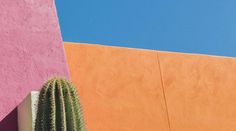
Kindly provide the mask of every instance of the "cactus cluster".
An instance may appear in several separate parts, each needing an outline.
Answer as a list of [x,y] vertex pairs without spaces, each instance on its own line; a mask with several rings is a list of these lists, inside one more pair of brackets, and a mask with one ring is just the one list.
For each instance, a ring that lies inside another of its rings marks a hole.
[[67,80],[63,78],[53,78],[49,80],[43,85],[43,86],[40,92],[36,120],[35,127],[35,131],[85,131],[85,127],[82,112],[81,106],[78,100],[78,96],[76,90],[72,84]]

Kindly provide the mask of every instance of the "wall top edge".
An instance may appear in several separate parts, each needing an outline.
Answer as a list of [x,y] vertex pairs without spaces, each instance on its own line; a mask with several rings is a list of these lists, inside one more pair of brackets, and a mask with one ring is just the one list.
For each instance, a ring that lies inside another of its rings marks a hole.
[[74,46],[78,45],[82,45],[97,46],[106,47],[126,49],[134,50],[143,51],[151,51],[163,53],[177,54],[182,55],[189,55],[196,56],[194,55],[200,56],[220,58],[235,59],[236,61],[236,57],[224,56],[212,55],[208,54],[194,53],[181,52],[175,51],[168,51],[149,49],[135,48],[129,47],[115,46],[109,45],[97,44],[87,43],[71,42],[62,42],[66,45],[74,45]]

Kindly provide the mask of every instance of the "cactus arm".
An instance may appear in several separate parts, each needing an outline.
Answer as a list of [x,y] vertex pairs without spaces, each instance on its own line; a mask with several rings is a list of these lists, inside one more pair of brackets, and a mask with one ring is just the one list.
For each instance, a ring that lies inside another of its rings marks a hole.
[[55,95],[56,95],[56,106],[57,104],[56,111],[56,123],[57,131],[67,131],[66,128],[66,119],[65,108],[64,97],[62,89],[63,88],[61,83],[62,81],[63,80],[58,80],[58,83],[57,83]]
[[70,88],[71,92],[70,90],[72,97],[73,105],[75,109],[75,114],[77,129],[79,131],[84,131],[86,130],[84,124],[85,126],[83,118],[82,115],[83,117],[83,112],[81,107],[80,102],[78,98],[78,96],[75,89],[72,84],[70,84]]
[[49,123],[50,131],[56,131],[56,124],[55,126],[56,122],[56,110],[55,95],[55,87],[57,80],[58,79],[54,79],[51,85],[51,86],[48,91],[49,106],[50,110],[49,108],[49,115],[48,113],[49,117],[49,121],[48,121]]
[[47,107],[47,101],[46,103],[47,98],[48,88],[52,81],[51,79],[50,81],[49,81],[45,84],[44,84],[39,97],[38,109],[37,114],[35,126],[35,130],[38,131],[43,131],[48,130],[44,128],[47,123],[48,122],[44,119],[47,118],[46,113],[46,108],[44,107]]
[[69,88],[68,90],[68,86],[66,82],[61,83],[65,86],[63,87],[67,87],[65,88],[64,89],[64,97],[65,103],[67,106],[65,107],[66,111],[66,113],[67,127],[68,131],[72,131],[76,130],[75,127],[75,123],[74,112],[71,98]]

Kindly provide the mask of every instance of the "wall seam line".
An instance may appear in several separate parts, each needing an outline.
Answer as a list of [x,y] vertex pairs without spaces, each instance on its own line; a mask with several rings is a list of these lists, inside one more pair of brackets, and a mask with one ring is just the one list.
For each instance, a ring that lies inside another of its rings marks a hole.
[[170,120],[168,108],[167,104],[166,95],[164,87],[163,76],[161,67],[160,62],[159,53],[160,52],[156,51],[157,65],[158,63],[159,72],[161,73],[159,73],[161,80],[162,91],[164,99],[164,101],[166,109],[167,120],[168,122],[169,130],[172,131],[170,124]]

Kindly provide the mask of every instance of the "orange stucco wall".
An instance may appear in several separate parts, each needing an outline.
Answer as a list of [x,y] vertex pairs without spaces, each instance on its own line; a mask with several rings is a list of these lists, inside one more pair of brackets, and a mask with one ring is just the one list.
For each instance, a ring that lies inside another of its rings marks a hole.
[[95,45],[85,44],[79,44],[65,43],[64,45],[66,52],[71,78],[78,88],[84,111],[87,127],[89,131],[96,131],[100,130],[105,131],[236,131],[236,59],[232,58],[216,57],[209,56],[153,51],[149,50],[133,49]]
[[92,131],[148,131],[152,130],[159,131],[168,131],[168,123],[166,113],[166,109],[163,94],[159,68],[157,66],[157,54],[153,51],[146,51],[112,47],[92,45],[85,45],[65,44],[65,47],[72,80],[78,87],[85,115],[88,130]]
[[236,131],[236,58],[213,57],[202,55],[194,55],[174,53],[169,53],[159,52],[160,63],[163,76],[163,80],[165,91],[166,99],[168,107],[170,122],[171,127],[173,131]]

